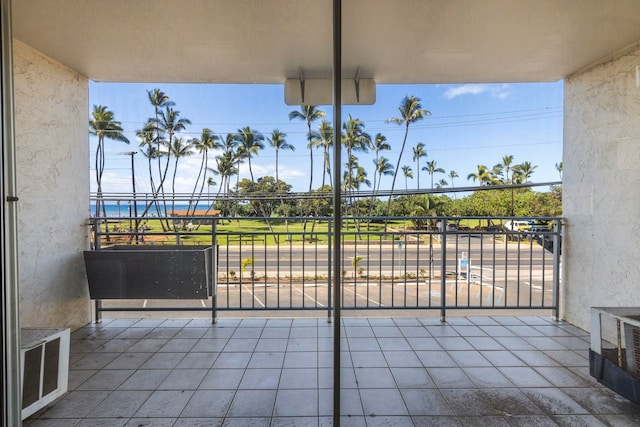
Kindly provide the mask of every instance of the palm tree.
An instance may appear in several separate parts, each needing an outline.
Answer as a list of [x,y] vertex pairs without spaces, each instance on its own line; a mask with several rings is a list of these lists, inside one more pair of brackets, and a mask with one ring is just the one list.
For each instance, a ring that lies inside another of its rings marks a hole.
[[242,129],[238,129],[237,140],[239,144],[238,151],[238,155],[248,160],[249,169],[252,183],[255,183],[251,162],[252,155],[257,155],[260,150],[264,148],[264,137],[260,132],[253,130],[248,126]]
[[448,185],[448,182],[443,178],[439,180],[435,185],[436,188],[440,189]]
[[[168,149],[164,152],[167,158],[164,169],[161,175],[157,190],[160,193],[164,196],[164,186],[169,166],[172,153],[173,139],[178,132],[185,130],[187,125],[192,123],[189,119],[184,118],[180,118],[180,112],[168,106],[158,112],[158,117],[154,124],[158,130],[159,134],[165,135],[166,138],[163,142]],[[164,213],[167,214],[167,206],[163,196]],[[171,229],[170,225],[167,220],[166,228]],[[159,153],[163,153],[160,149]]]
[[[239,180],[239,174],[240,164],[243,163],[245,157],[237,150],[239,142],[238,135],[234,133],[230,133],[226,135],[223,144],[223,153],[225,154],[229,153],[234,160],[235,164],[236,186],[237,187]],[[230,191],[230,179],[228,185]]]
[[[354,151],[359,152],[367,152],[371,142],[371,138],[364,130],[364,125],[360,120],[349,115],[347,122],[343,123],[343,129],[342,144],[347,148],[347,157],[346,172],[350,174],[357,169],[355,166],[357,159],[353,154]],[[351,176],[349,180],[353,181],[355,177]]]
[[311,125],[314,121],[320,119],[325,116],[325,112],[312,105],[301,105],[299,110],[294,110],[289,113],[289,120],[297,119],[305,121],[307,123],[308,131],[307,135],[308,147],[310,151],[310,169],[309,192],[312,192],[313,180],[313,150]]
[[[157,166],[158,182],[162,181],[162,167],[161,162],[162,152],[161,148],[162,144],[162,131],[158,125],[160,119],[159,115],[162,108],[172,107],[176,104],[168,98],[170,97],[159,89],[147,90],[148,99],[154,110],[154,116],[148,119],[144,128],[140,132],[149,132],[150,139],[147,150],[144,154],[147,158],[149,166],[148,170],[151,190],[154,197],[147,205],[141,216],[145,216],[151,206],[155,205],[159,217],[161,216],[161,212],[159,204],[156,198],[160,190],[160,185],[156,188],[151,164],[154,158],[157,160]],[[161,223],[164,231],[166,231],[166,225],[162,220]]]
[[413,173],[412,168],[406,165],[402,167],[402,171],[404,175],[405,179],[405,191],[408,191],[408,178],[414,179],[413,178]]
[[180,158],[189,156],[193,154],[191,141],[186,141],[182,138],[178,137],[173,140],[173,143],[170,148],[171,155],[173,155],[175,159],[172,180],[172,199],[171,214],[175,217],[175,197],[176,193],[175,188],[175,183],[178,167],[178,163]]
[[560,180],[562,180],[563,168],[563,163],[562,161],[560,162],[555,164],[555,167],[559,174]]
[[371,187],[371,181],[367,178],[367,174],[365,168],[355,163],[356,169],[356,173],[353,180],[353,185],[356,190],[359,190],[361,185],[363,184],[367,186],[367,187]]
[[[346,191],[352,193],[359,190],[362,184],[364,184],[368,187],[371,187],[371,181],[367,178],[367,174],[364,167],[360,166],[356,157],[352,156],[346,164],[347,169],[344,171],[343,178],[343,186]],[[350,205],[356,207],[355,216],[359,216],[359,204],[354,203],[352,196]],[[359,233],[359,220],[354,220],[356,228]]]
[[417,179],[417,188],[419,191],[420,187],[420,180],[419,173],[420,169],[419,164],[420,158],[425,157],[427,156],[427,152],[425,148],[424,149],[424,144],[420,142],[414,147],[413,148],[413,159],[416,163]]
[[[239,143],[239,146],[236,154],[238,158],[243,157],[248,160],[249,170],[252,184],[255,189],[255,181],[252,169],[251,159],[253,155],[257,155],[265,147],[263,142],[265,138],[261,133],[247,126],[241,129],[238,129],[237,139]],[[257,214],[266,217],[266,213],[263,209],[263,204],[258,203],[253,206]],[[271,232],[273,233],[272,224],[267,220],[267,224]],[[277,237],[274,233],[274,238],[277,242]],[[261,212],[258,212],[258,208],[260,208]]]
[[160,109],[173,106],[176,104],[172,101],[170,101],[169,96],[159,89],[155,87],[155,89],[147,91],[148,98],[150,102],[154,108],[155,112],[155,117],[157,118]]
[[[508,184],[513,184],[513,176],[510,176],[510,170],[512,173],[512,165],[514,157],[513,155],[504,155],[502,158],[502,162],[494,166],[494,174],[497,176],[501,176],[504,171],[505,176],[504,179],[501,179],[502,182]],[[511,198],[510,213],[512,217],[514,215],[515,195],[514,188],[512,186],[511,191]]]
[[[207,169],[215,175],[219,175],[221,179],[218,191],[216,195],[216,201],[223,189],[225,190],[225,201],[223,204],[223,210],[228,210],[228,200],[227,200],[230,190],[230,183],[231,177],[238,174],[238,169],[236,166],[236,156],[232,149],[226,150],[220,155],[215,158],[216,164],[216,169],[209,168]],[[210,203],[207,212],[214,205],[214,203]],[[228,212],[223,212],[223,215],[228,215],[231,213],[227,211]]]
[[106,211],[102,197],[102,189],[101,182],[105,166],[105,139],[109,139],[124,142],[128,144],[129,140],[124,136],[122,127],[120,122],[115,120],[115,116],[113,112],[107,109],[108,107],[100,105],[94,105],[89,124],[90,134],[97,136],[98,139],[95,158],[95,172],[97,188],[96,211],[96,218],[100,215],[101,208],[104,216],[106,216]]
[[142,152],[148,161],[148,168],[151,190],[154,194],[155,190],[155,185],[152,168],[152,160],[157,158],[159,154],[156,146],[156,142],[154,137],[155,127],[152,121],[149,119],[142,129],[136,131],[136,136],[139,138],[140,142],[139,146],[143,148]]
[[[202,156],[201,162],[198,174],[194,184],[191,199],[195,199],[195,202],[193,206],[193,212],[196,212],[199,200],[202,195],[206,181],[206,175],[202,173],[208,169],[208,154],[210,150],[222,149],[219,136],[215,134],[208,128],[203,128],[200,138],[193,138],[191,142],[193,148],[195,148]],[[197,191],[197,186],[202,176],[202,179],[198,198],[195,198],[195,192]]]
[[209,177],[206,179],[207,189],[207,197],[209,197],[210,191],[210,189],[212,186],[216,186],[218,184],[214,181],[213,177]]
[[[449,174],[448,175],[451,180],[451,187],[454,188],[454,181],[453,183],[454,178],[455,178],[459,177],[458,173],[454,170],[450,170]],[[457,198],[455,191],[454,194],[454,198]]]
[[431,189],[435,188],[434,187],[434,174],[437,173],[445,173],[445,171],[443,168],[437,167],[437,162],[434,160],[431,161],[426,163],[426,166],[421,169],[427,171],[428,171],[429,174],[431,178]]
[[484,165],[477,165],[477,173],[471,173],[467,176],[467,180],[473,180],[474,182],[478,182],[480,186],[485,186],[490,184],[493,180],[493,176],[490,170]]
[[513,162],[514,156],[512,155],[504,155],[502,158],[502,162],[495,166],[499,167],[501,171],[504,171],[505,175],[505,183],[507,184],[511,184],[512,182],[512,177],[510,177],[511,166]]
[[528,183],[529,180],[537,167],[537,165],[532,165],[532,162],[526,161],[522,163],[513,167],[514,175],[514,179],[516,179],[520,182]]
[[237,161],[235,153],[232,151],[225,151],[221,156],[216,157],[216,161],[217,169],[213,172],[217,175],[221,176],[220,188],[218,194],[223,188],[227,196],[230,192],[230,188],[231,177],[238,174]]
[[292,145],[286,142],[286,134],[281,132],[277,129],[274,129],[271,134],[272,135],[266,139],[269,143],[275,150],[276,157],[275,158],[275,170],[276,186],[280,185],[279,184],[279,150],[286,150],[295,151],[295,147]]
[[[378,174],[377,186],[376,188],[374,184],[374,198],[379,189],[382,175],[386,176],[393,175],[394,171],[393,166],[387,158],[382,157],[376,161],[374,159],[375,168],[377,176]],[[375,178],[373,182],[376,182]]]
[[[168,107],[172,107],[176,104],[168,98],[170,97],[156,87],[155,89],[147,91],[148,99],[154,109],[154,117],[149,119],[148,120],[148,124],[152,130],[152,138],[155,144],[156,151],[157,155],[158,179],[160,182],[162,175],[162,171],[160,158],[159,154],[161,150],[162,139],[161,135],[162,131],[157,125],[160,120],[160,110]],[[153,181],[152,176],[149,180]],[[152,191],[155,191],[152,185]]]
[[451,180],[451,184],[452,188],[454,187],[454,183],[453,182],[454,178],[455,178],[459,177],[458,173],[454,170],[450,170],[449,174],[448,175]]
[[[279,192],[280,188],[279,173],[279,150],[283,149],[286,150],[295,151],[295,147],[292,145],[286,142],[286,134],[281,132],[277,128],[272,131],[271,137],[268,137],[267,139],[271,146],[275,149],[276,157],[275,169],[276,181],[276,192]],[[287,236],[289,236],[288,231],[289,233],[288,221],[289,220],[285,219],[285,224]],[[284,199],[281,197],[280,199],[282,208],[285,209]]]
[[[228,216],[230,213],[228,195],[230,192],[230,188],[231,177],[235,175],[236,177],[236,189],[239,181],[239,171],[240,165],[243,161],[242,155],[238,153],[236,149],[239,143],[238,136],[234,133],[228,133],[222,141],[222,154],[216,157],[217,166],[217,170],[221,172],[220,175],[222,179],[217,195],[224,189],[227,197],[223,203],[223,208]],[[215,170],[211,169],[214,174],[218,174]],[[222,165],[219,162],[223,158]],[[231,173],[224,173],[228,171]]]
[[236,134],[230,133],[228,134],[227,134],[222,145],[223,152],[227,152],[232,151],[237,147],[238,143],[238,139]]
[[413,208],[410,213],[411,216],[436,216],[442,214],[441,210],[444,205],[443,201],[437,197],[433,195],[426,194],[426,195],[417,196],[414,200],[414,204]]
[[320,123],[319,129],[314,138],[314,144],[323,148],[323,154],[324,164],[322,180],[322,187],[326,186],[325,185],[325,172],[329,177],[330,186],[332,185],[331,166],[329,153],[329,149],[333,146],[333,127],[328,121],[324,120]]
[[[430,115],[430,112],[422,108],[420,103],[420,99],[414,96],[407,96],[402,101],[399,107],[400,117],[394,118],[390,118],[387,122],[393,122],[399,125],[404,124],[405,126],[405,131],[401,148],[398,158],[395,170],[399,170],[402,157],[406,143],[407,138],[410,125],[422,119],[426,116]],[[394,174],[392,182],[391,191],[388,202],[387,209],[387,216],[389,212],[397,174]]]
[[[370,140],[371,144],[371,148],[375,153],[374,165],[378,166],[379,160],[379,155],[380,151],[386,151],[391,149],[391,145],[386,142],[387,138],[383,135],[381,133],[377,133],[374,138]],[[377,185],[376,174],[374,174],[374,181],[373,185],[374,191],[379,185]]]
[[491,170],[491,173],[493,177],[493,182],[497,184],[500,184],[505,183],[505,179],[503,178],[504,170],[502,164],[495,164]]
[[[157,214],[160,218],[162,212],[156,198],[157,194],[152,165],[153,161],[158,159],[163,155],[156,146],[156,140],[154,136],[155,130],[156,128],[151,119],[149,120],[143,129],[136,131],[136,135],[141,140],[139,146],[143,148],[142,153],[147,159],[148,170],[151,192],[154,197],[149,201],[147,203],[145,208],[139,217],[145,217],[151,207],[155,206]],[[165,225],[161,220],[161,224]]]

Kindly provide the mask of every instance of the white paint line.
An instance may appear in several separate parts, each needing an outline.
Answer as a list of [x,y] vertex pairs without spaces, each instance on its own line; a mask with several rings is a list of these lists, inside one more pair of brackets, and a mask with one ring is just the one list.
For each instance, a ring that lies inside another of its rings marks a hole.
[[543,287],[539,285],[535,285],[529,282],[527,282],[525,281],[524,283],[529,286],[530,286],[530,288],[538,290],[543,290]]
[[242,285],[242,287],[246,289],[252,296],[262,307],[266,307],[264,303],[245,285]]
[[490,271],[494,271],[494,269],[493,268],[485,267],[479,267],[471,266],[471,269],[481,270]]
[[303,291],[293,285],[292,284],[292,288],[302,295],[303,295],[303,298],[307,298],[314,302],[317,305],[323,307],[325,307],[325,305],[316,300],[310,296],[305,294]]
[[351,290],[345,287],[343,287],[343,289],[352,293],[356,295],[366,299],[368,301],[375,304],[378,304],[378,306],[383,307],[384,305],[379,302],[368,298],[364,295],[362,295]]

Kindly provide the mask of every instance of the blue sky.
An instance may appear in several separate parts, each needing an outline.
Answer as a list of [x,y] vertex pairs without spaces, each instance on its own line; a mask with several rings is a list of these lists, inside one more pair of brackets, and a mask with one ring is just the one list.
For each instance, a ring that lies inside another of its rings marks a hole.
[[[420,97],[423,108],[431,112],[430,116],[411,126],[401,165],[409,165],[414,171],[414,178],[407,183],[409,188],[417,188],[416,164],[412,159],[412,148],[421,141],[426,147],[427,157],[421,159],[420,168],[433,159],[448,173],[454,169],[458,174],[453,186],[475,185],[466,178],[480,163],[490,168],[501,161],[503,155],[513,155],[515,164],[528,161],[537,166],[531,182],[544,182],[560,180],[555,164],[562,161],[562,127],[563,85],[562,81],[553,83],[435,85],[377,85],[377,102],[370,106],[343,106],[343,120],[349,114],[360,119],[371,136],[382,132],[393,150],[380,154],[389,159],[394,166],[401,147],[404,127],[385,121],[398,115],[398,107],[403,97],[410,95]],[[193,122],[182,136],[186,138],[198,137],[205,126],[224,136],[248,125],[267,136],[276,128],[287,134],[287,141],[297,149],[280,153],[280,179],[293,185],[293,191],[307,191],[309,183],[310,157],[306,144],[306,122],[288,120],[288,113],[297,108],[284,104],[284,85],[262,85],[146,84],[92,83],[89,92],[89,105],[106,105],[121,123],[131,144],[107,141],[103,191],[108,192],[131,192],[131,175],[130,158],[122,153],[139,150],[135,133],[154,112],[145,92],[158,87],[175,102],[174,109]],[[200,157],[196,155],[180,161],[175,190],[182,192],[190,192],[200,164]],[[275,154],[265,141],[265,149],[251,160],[254,176],[275,175]],[[139,191],[149,191],[146,160],[140,152],[136,157],[136,186]],[[321,185],[322,151],[317,149],[314,153],[314,189]],[[367,169],[369,179],[373,182],[373,153],[359,153],[360,164]],[[430,188],[430,178],[426,171],[420,171],[420,188]],[[391,176],[382,178],[381,189],[390,189]],[[405,188],[404,178],[400,171],[395,188]],[[95,138],[91,137],[91,166],[94,166]],[[328,120],[333,116],[331,106],[321,106]],[[250,176],[246,162],[241,168],[241,178]],[[451,184],[451,180],[443,174],[435,174],[435,182],[444,177]],[[95,191],[95,181],[90,188]]]

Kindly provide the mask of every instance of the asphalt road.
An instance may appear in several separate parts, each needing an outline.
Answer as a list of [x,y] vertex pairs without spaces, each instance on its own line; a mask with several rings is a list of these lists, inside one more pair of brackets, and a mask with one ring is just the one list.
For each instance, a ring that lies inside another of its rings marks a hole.
[[[442,306],[466,308],[501,308],[552,307],[554,300],[553,284],[554,280],[553,255],[529,240],[507,243],[486,238],[481,239],[471,236],[454,238],[447,242],[445,271],[446,275],[442,277],[441,247],[440,241],[431,245],[411,241],[403,245],[373,242],[369,246],[351,243],[344,246],[341,295],[344,308],[373,309],[437,309]],[[216,305],[222,310],[250,309],[255,310],[327,310],[332,300],[333,282],[330,278],[330,249],[325,245],[282,245],[278,248],[273,246],[236,246],[220,247]],[[120,300],[103,302],[104,307],[152,308],[193,309],[209,311],[212,302],[211,298],[202,300]],[[470,264],[458,264],[463,252],[467,253]],[[353,268],[352,259],[356,256],[363,257]],[[253,257],[253,264],[246,263],[243,270],[242,261]]]
[[[220,246],[218,266],[221,273],[232,270],[238,273],[242,266],[242,261],[252,257],[253,261],[251,268],[264,274],[268,272],[307,271],[327,271],[331,257],[331,249],[326,245],[294,245],[282,244],[278,247],[261,245],[249,246]],[[554,255],[531,240],[505,243],[485,238],[462,237],[448,240],[445,251],[447,268],[453,268],[464,255],[474,264],[497,267],[538,266],[551,264]],[[362,258],[356,263],[365,269],[388,271],[406,267],[408,271],[428,267],[430,262],[441,264],[442,258],[442,246],[440,242],[435,242],[431,245],[423,243],[411,242],[400,244],[381,243],[376,241],[369,244],[361,243],[353,243],[345,244],[342,253],[342,266],[347,269],[352,268],[352,260],[357,256]]]

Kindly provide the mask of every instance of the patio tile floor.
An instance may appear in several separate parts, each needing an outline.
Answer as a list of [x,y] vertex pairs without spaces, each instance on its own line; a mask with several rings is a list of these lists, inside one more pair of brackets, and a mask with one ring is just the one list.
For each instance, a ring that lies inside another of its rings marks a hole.
[[[220,319],[215,326],[204,319],[110,319],[78,329],[72,333],[68,394],[25,421],[28,426],[330,426],[333,412],[332,336],[334,327],[323,318],[263,319]],[[589,334],[573,326],[544,316],[471,316],[449,318],[446,325],[433,318],[344,318],[342,327],[341,424],[347,426],[629,426],[640,425],[640,408],[601,385],[588,375]]]

